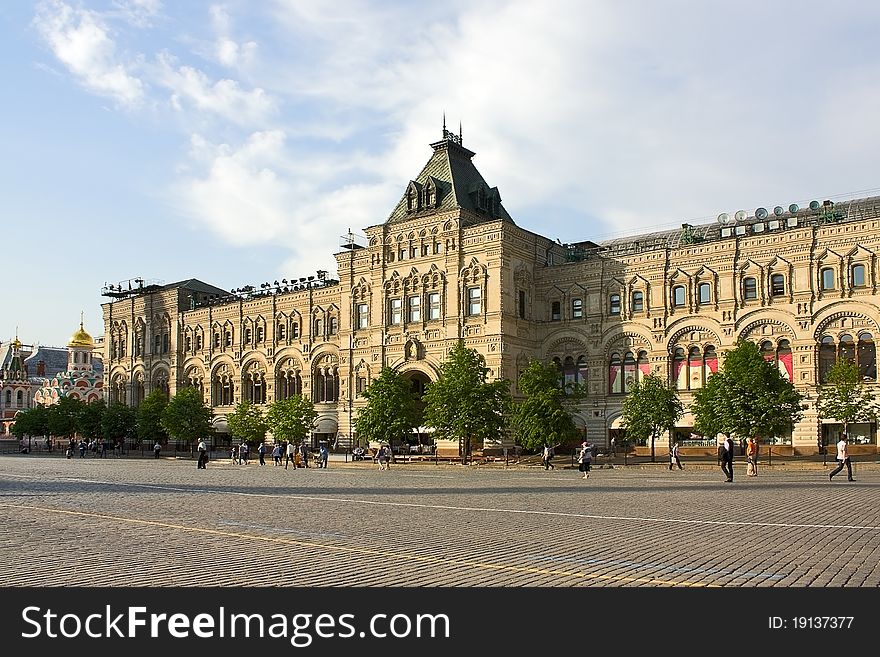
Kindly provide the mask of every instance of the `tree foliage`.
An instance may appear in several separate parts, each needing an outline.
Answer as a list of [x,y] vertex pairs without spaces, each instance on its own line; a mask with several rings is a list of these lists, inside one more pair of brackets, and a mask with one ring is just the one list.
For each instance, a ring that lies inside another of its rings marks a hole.
[[252,442],[261,443],[265,439],[265,435],[269,428],[263,410],[249,401],[242,401],[235,407],[234,411],[227,416],[228,427],[232,435],[237,437],[247,443]]
[[48,409],[46,406],[38,405],[31,408],[18,412],[15,416],[15,422],[11,429],[11,433],[20,439],[26,436],[49,436],[49,420]]
[[103,422],[107,407],[105,400],[101,399],[84,404],[81,408],[77,421],[78,431],[83,438],[90,440],[104,437],[104,431]]
[[435,429],[435,437],[458,440],[460,457],[465,462],[470,454],[472,441],[481,441],[499,438],[505,427],[505,417],[510,404],[509,382],[505,380],[487,382],[488,370],[477,350],[466,348],[462,341],[458,341],[442,366],[439,379],[428,387],[423,399],[425,404],[424,421]]
[[276,443],[284,440],[294,442],[300,442],[310,434],[318,415],[312,402],[299,395],[294,395],[288,398],[276,401],[271,403],[266,414],[266,421]]
[[719,433],[745,438],[752,436],[759,438],[771,438],[788,432],[803,414],[801,406],[802,396],[790,381],[783,377],[776,363],[764,359],[757,345],[747,340],[741,340],[736,347],[725,354],[721,370],[710,377],[706,386],[696,391],[691,410],[695,417],[695,429],[704,435],[713,436]]
[[622,408],[622,425],[628,438],[650,440],[652,462],[655,457],[655,441],[664,432],[672,429],[684,412],[684,408],[675,391],[670,388],[661,377],[655,374],[649,374],[642,379],[634,381]]
[[877,416],[877,410],[874,404],[875,398],[874,393],[861,383],[858,365],[842,359],[836,362],[829,370],[824,384],[819,388],[818,410],[821,418],[834,419],[843,424],[844,434],[848,434],[848,427],[850,423],[869,422]]
[[105,440],[129,442],[135,439],[137,435],[137,418],[135,409],[132,408],[123,403],[114,403],[107,407],[102,420],[102,427]]
[[162,389],[156,389],[144,398],[136,411],[137,421],[137,437],[140,442],[151,446],[156,443],[163,444],[167,441],[167,433],[162,426],[161,422],[164,411],[168,403],[168,397]]
[[551,446],[562,444],[571,441],[578,433],[570,410],[580,397],[576,389],[566,390],[563,385],[561,373],[555,364],[532,360],[519,377],[518,386],[525,396],[524,400],[514,403],[511,415],[511,423],[516,433],[518,443],[528,449],[536,449],[546,445]]
[[79,417],[85,403],[77,399],[65,396],[61,396],[56,403],[49,406],[48,413],[48,427],[50,435],[61,437],[71,437],[77,432],[79,424]]
[[361,395],[367,399],[367,404],[359,412],[354,426],[359,440],[364,437],[367,441],[374,441],[391,445],[395,439],[399,439],[413,429],[418,424],[418,412],[415,398],[409,382],[397,372],[389,367],[383,367],[379,375]]
[[201,392],[196,388],[187,386],[181,389],[170,399],[161,417],[161,426],[169,436],[183,442],[196,442],[212,433],[211,423],[213,416],[212,408],[206,406]]

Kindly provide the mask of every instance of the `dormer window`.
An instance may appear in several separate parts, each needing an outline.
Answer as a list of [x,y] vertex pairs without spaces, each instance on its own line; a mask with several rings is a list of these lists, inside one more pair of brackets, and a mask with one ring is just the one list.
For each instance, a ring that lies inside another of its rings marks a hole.
[[418,211],[420,209],[421,201],[420,194],[421,196],[421,190],[419,185],[414,182],[410,182],[409,186],[408,186],[406,195],[407,211],[412,212]]
[[429,181],[425,189],[425,203],[426,207],[431,208],[435,207],[437,199],[436,188],[434,184]]

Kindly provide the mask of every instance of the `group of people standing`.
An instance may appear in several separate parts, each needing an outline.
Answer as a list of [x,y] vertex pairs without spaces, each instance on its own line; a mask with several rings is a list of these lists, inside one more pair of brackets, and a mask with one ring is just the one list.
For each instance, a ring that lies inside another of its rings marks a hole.
[[[310,467],[311,449],[308,444],[304,441],[297,445],[289,441],[284,443],[276,443],[272,451],[272,455],[275,466],[282,466],[282,460],[285,470],[292,464],[295,469],[301,467]],[[230,456],[233,464],[248,465],[250,449],[246,442],[230,448]],[[208,450],[206,442],[203,438],[197,445],[198,457],[197,469],[205,469],[208,458]],[[321,443],[315,465],[319,468],[327,468],[329,457],[329,449],[325,443]],[[260,467],[265,465],[266,446],[262,442],[257,449]],[[156,448],[156,459],[160,451]]]

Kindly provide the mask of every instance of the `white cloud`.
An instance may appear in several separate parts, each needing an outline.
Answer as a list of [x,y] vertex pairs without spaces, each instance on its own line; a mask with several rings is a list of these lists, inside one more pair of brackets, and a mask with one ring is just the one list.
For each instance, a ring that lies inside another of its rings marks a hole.
[[144,84],[139,78],[131,74],[130,67],[117,56],[115,43],[108,28],[98,13],[73,7],[59,0],[39,4],[34,21],[35,26],[59,61],[66,66],[85,87],[99,95],[111,98],[120,106],[131,107],[139,105],[144,96]]
[[162,4],[161,0],[113,0],[112,4],[115,9],[114,14],[117,14],[130,24],[136,27],[148,27],[152,24],[151,20],[159,15],[162,9]]
[[236,42],[231,35],[233,29],[232,20],[224,7],[215,5],[210,8],[211,23],[217,35],[212,48],[212,54],[214,59],[228,68],[235,68],[248,65],[253,62],[257,49],[257,43],[253,41],[248,41],[241,43]]
[[202,71],[191,66],[180,65],[174,57],[168,53],[159,53],[155,67],[151,67],[155,83],[168,89],[172,94],[172,106],[181,111],[191,108],[199,112],[210,112],[232,123],[252,127],[264,126],[269,117],[276,112],[276,101],[261,88],[243,90],[237,81],[230,79],[222,79],[214,82]]

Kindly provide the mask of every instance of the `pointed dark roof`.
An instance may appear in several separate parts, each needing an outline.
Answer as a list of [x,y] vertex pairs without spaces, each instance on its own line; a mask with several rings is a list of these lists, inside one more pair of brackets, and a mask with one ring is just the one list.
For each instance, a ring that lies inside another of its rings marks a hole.
[[[490,187],[473,164],[472,159],[475,153],[462,146],[460,137],[444,130],[444,139],[432,144],[433,154],[418,176],[407,185],[403,195],[385,223],[389,224],[456,209],[462,209],[484,217],[486,221],[504,220],[514,222],[504,208],[497,187]],[[433,184],[436,189],[436,197],[432,200],[427,192]],[[410,191],[418,196],[418,203],[410,203]]]

